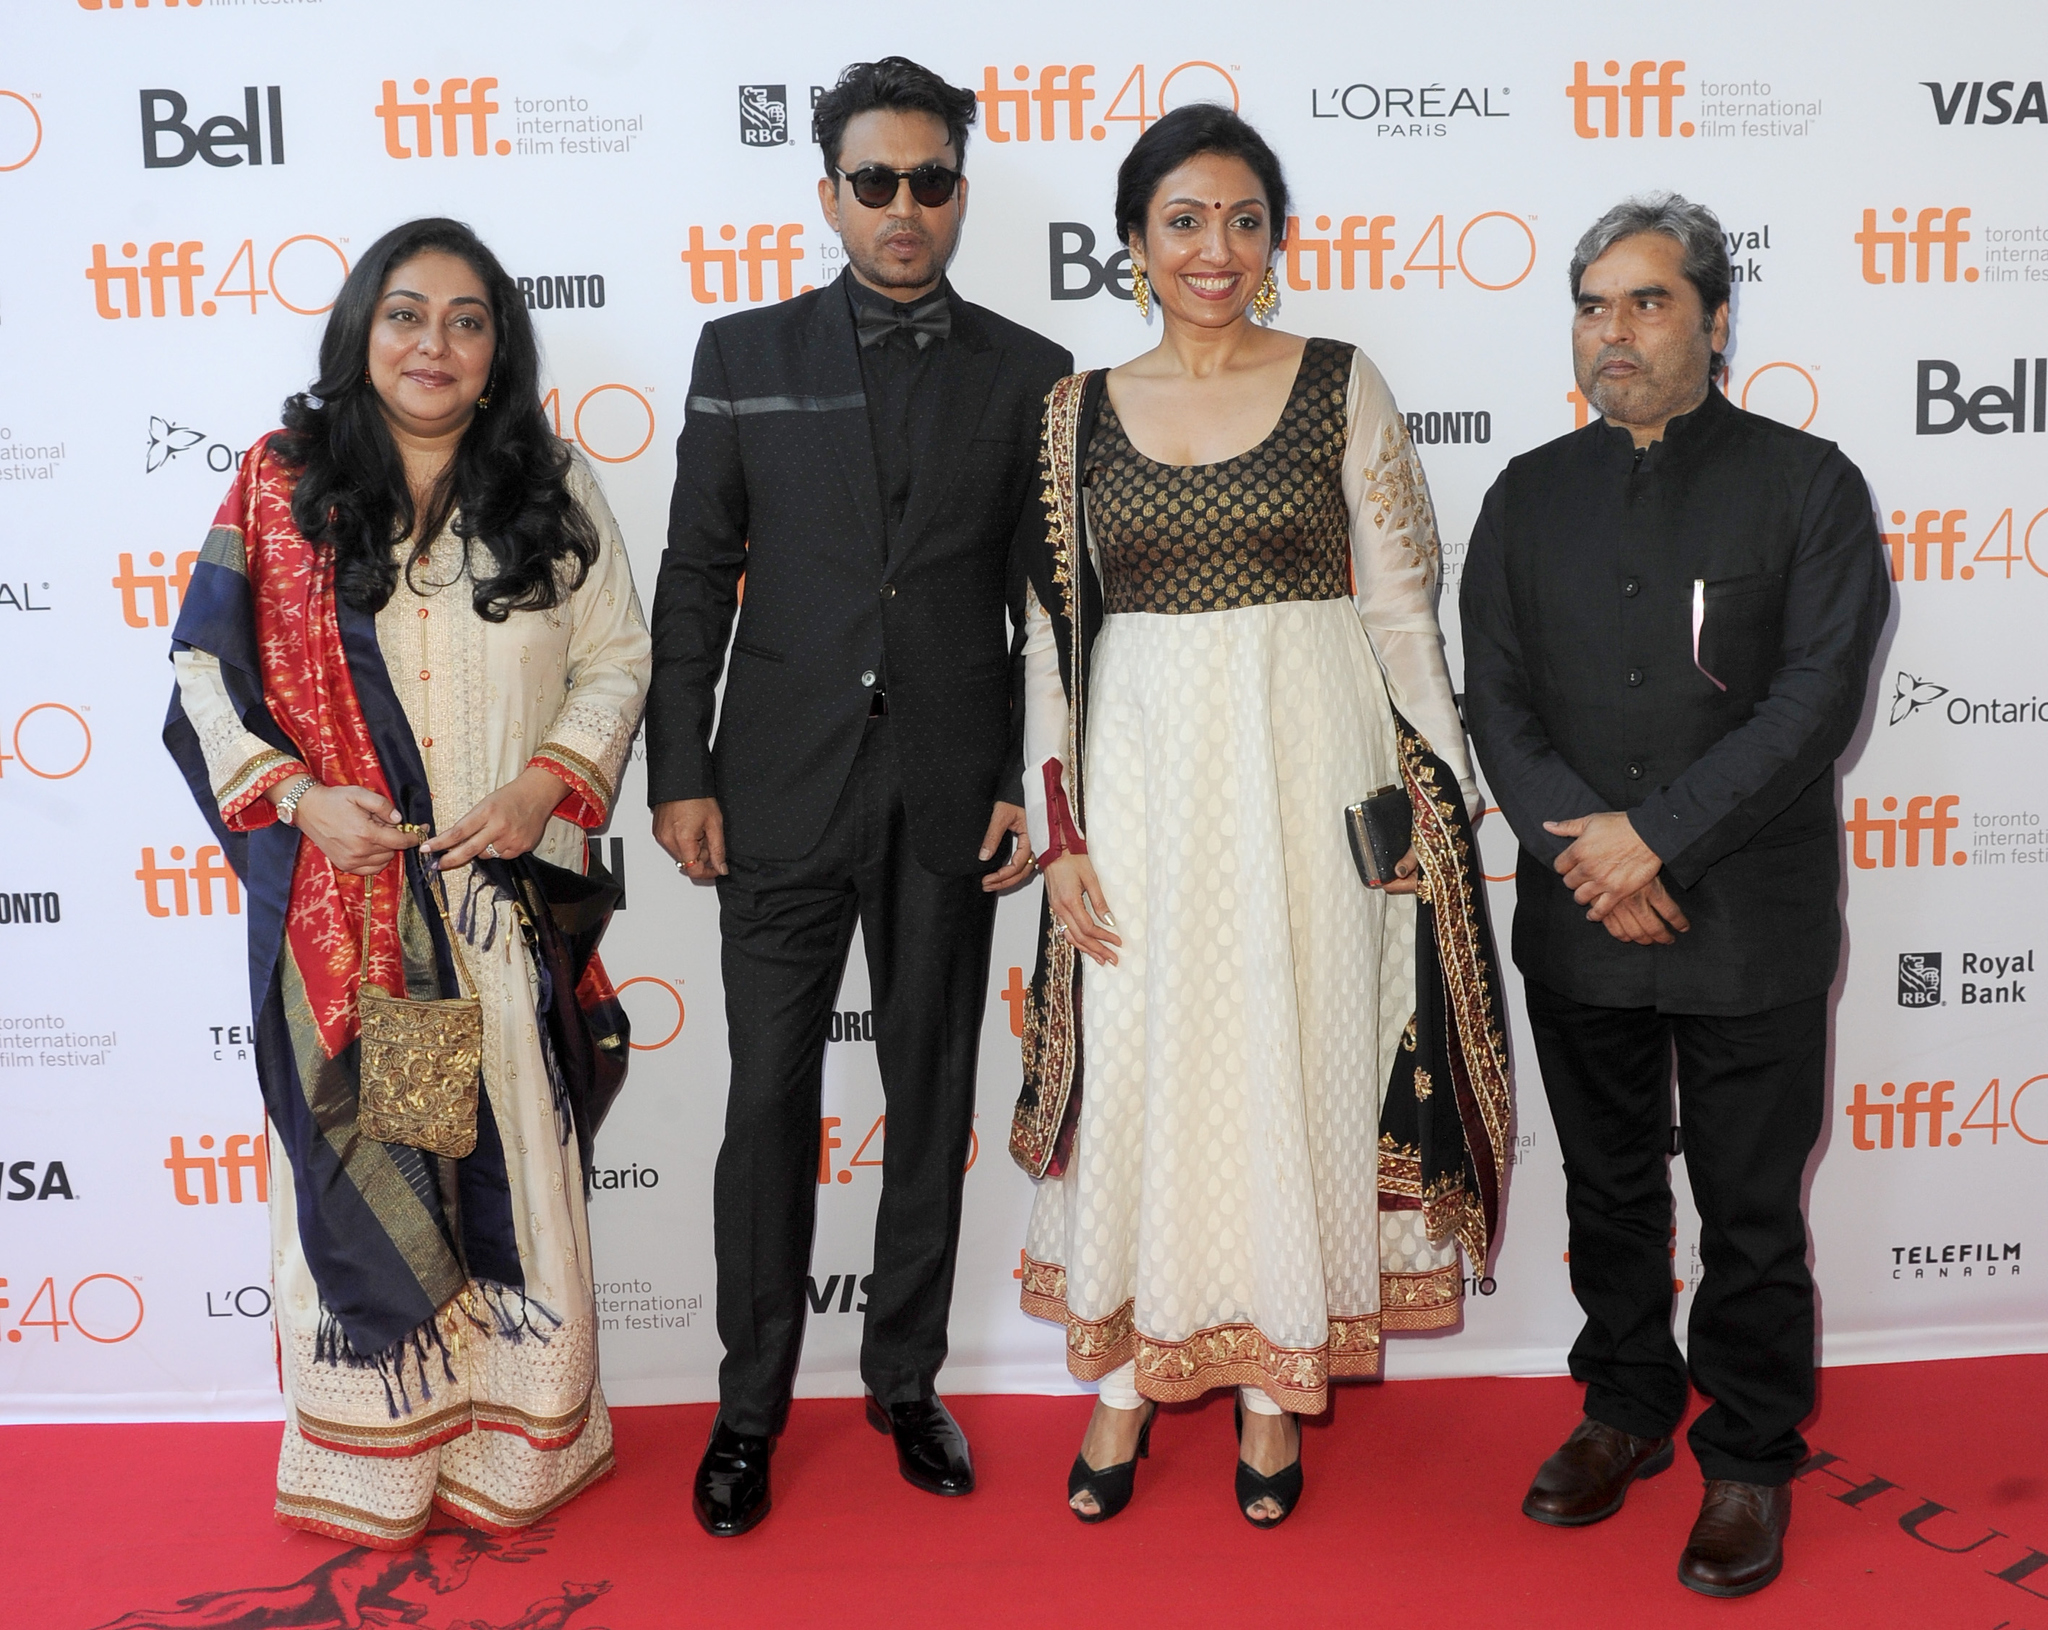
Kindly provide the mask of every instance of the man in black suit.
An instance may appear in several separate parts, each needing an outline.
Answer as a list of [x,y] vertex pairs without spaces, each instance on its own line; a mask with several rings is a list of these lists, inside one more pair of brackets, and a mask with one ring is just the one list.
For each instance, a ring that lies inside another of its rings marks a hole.
[[1801,1183],[1824,1113],[1828,997],[1840,950],[1836,761],[1857,725],[1890,588],[1864,478],[1834,445],[1740,410],[1710,386],[1728,339],[1729,261],[1716,217],[1678,197],[1620,204],[1584,235],[1571,265],[1576,378],[1598,420],[1511,463],[1483,502],[1461,588],[1469,719],[1478,758],[1520,842],[1513,946],[1566,1172],[1571,1284],[1587,1319],[1570,1355],[1572,1375],[1586,1384],[1585,1418],[1539,1471],[1522,1509],[1554,1526],[1586,1525],[1616,1512],[1631,1482],[1669,1467],[1689,1374],[1671,1333],[1671,1079],[1674,1050],[1687,1170],[1701,1219],[1702,1276],[1690,1319],[1689,1378],[1713,1401],[1688,1433],[1707,1488],[1678,1572],[1689,1589],[1724,1597],[1760,1589],[1779,1573],[1794,1470],[1806,1453],[1797,1427],[1813,1406],[1814,1316]]
[[[945,278],[968,202],[960,167],[976,96],[894,56],[849,68],[813,112],[826,170],[819,197],[850,267],[828,288],[706,325],[696,355],[655,611],[647,758],[656,837],[689,878],[718,885],[732,1078],[714,1189],[722,1404],[694,1486],[697,1517],[713,1535],[744,1533],[769,1510],[768,1452],[785,1419],[802,1339],[815,1209],[823,1048],[856,921],[866,945],[888,1129],[861,1361],[870,1422],[893,1435],[905,1479],[938,1494],[967,1494],[974,1482],[966,1440],[933,1389],[943,1362],[997,893],[1029,876],[1020,778],[1021,722],[1005,603],[1009,541],[1035,485],[1042,402],[1072,359],[1049,340],[959,298]],[[724,709],[712,742],[715,689],[725,669]]]

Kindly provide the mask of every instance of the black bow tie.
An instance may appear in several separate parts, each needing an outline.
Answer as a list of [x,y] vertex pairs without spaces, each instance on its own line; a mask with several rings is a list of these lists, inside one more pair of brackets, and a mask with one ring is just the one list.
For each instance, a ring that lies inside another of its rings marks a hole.
[[952,331],[950,305],[942,294],[917,307],[907,309],[900,306],[878,307],[865,303],[856,305],[856,320],[859,343],[862,348],[878,347],[893,334],[900,332],[910,334],[921,351],[935,339],[947,339]]

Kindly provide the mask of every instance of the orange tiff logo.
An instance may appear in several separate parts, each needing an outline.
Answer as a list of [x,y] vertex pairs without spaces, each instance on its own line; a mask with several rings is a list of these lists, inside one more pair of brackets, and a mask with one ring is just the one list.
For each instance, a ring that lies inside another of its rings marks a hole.
[[[143,317],[143,284],[148,286],[149,317],[165,317],[175,297],[177,315],[214,317],[223,301],[247,299],[251,315],[258,313],[260,298],[273,298],[279,306],[298,315],[321,315],[330,309],[350,263],[339,242],[314,233],[299,233],[280,241],[265,261],[252,238],[242,241],[206,300],[196,300],[196,286],[207,270],[199,258],[207,251],[203,240],[151,242],[141,264],[117,264],[110,260],[106,243],[92,244],[92,263],[83,274],[93,284],[96,313],[102,320]],[[331,285],[322,281],[326,258],[317,250],[297,249],[297,245],[322,245],[339,263],[339,275]],[[143,252],[135,241],[120,245],[120,258],[131,263]],[[281,269],[288,274],[299,298],[295,299],[282,287]],[[259,262],[265,267],[262,280],[258,276]]]
[[[78,0],[79,8],[87,11],[116,10],[123,9],[124,0]],[[148,9],[151,0],[128,0],[134,9]],[[180,0],[160,0],[164,8],[174,8],[180,5]],[[188,8],[197,8],[203,0],[182,0],[183,4]]]
[[[1962,225],[1972,216],[1971,208],[1934,206],[1918,210],[1911,231],[1903,230],[1910,212],[1899,206],[1890,211],[1891,222],[1902,230],[1879,230],[1876,208],[1864,208],[1861,229],[1854,238],[1862,250],[1862,278],[1871,285],[1906,282],[1907,248],[1911,245],[1914,283],[1930,282],[1934,250],[1941,250],[1942,281],[1953,284],[1959,277],[1959,248],[1972,239]],[[1961,279],[1973,283],[1980,279],[1978,267],[1960,268]]]
[[[453,157],[461,152],[462,124],[467,121],[470,153],[475,156],[511,154],[511,141],[491,136],[490,116],[502,110],[488,95],[500,85],[498,78],[452,78],[442,81],[438,101],[400,102],[396,80],[382,81],[382,99],[374,111],[383,123],[385,152],[394,159],[435,156],[434,125],[438,119],[441,133],[440,156]],[[422,98],[430,96],[431,82],[420,77],[412,81],[413,94]]]
[[[109,583],[121,594],[123,618],[127,626],[137,629],[170,627],[172,621],[171,590],[175,590],[180,608],[189,583],[191,572],[199,558],[199,551],[184,551],[177,554],[175,569],[167,574],[160,571],[154,574],[137,572],[129,552],[118,554],[119,569]],[[150,567],[164,568],[167,556],[160,552],[153,552],[147,557]],[[147,595],[147,615],[139,596]]]
[[[140,851],[141,867],[132,875],[142,884],[145,909],[154,918],[189,916],[194,895],[200,916],[214,915],[214,883],[223,884],[226,915],[239,915],[242,909],[239,882],[218,845],[209,844],[198,847],[190,869],[178,864],[159,866],[154,847],[145,845]],[[167,857],[176,864],[184,861],[187,853],[183,845],[170,847]],[[172,903],[166,905],[159,888],[169,883]]]
[[[1955,1080],[1911,1081],[1902,1088],[1890,1080],[1879,1083],[1874,1097],[1869,1083],[1858,1081],[1844,1111],[1850,1120],[1854,1147],[1863,1151],[1921,1147],[1919,1135],[1924,1125],[1926,1149],[1963,1146],[1965,1132],[1989,1132],[1992,1145],[1998,1145],[2002,1133],[2010,1131],[2026,1144],[2048,1145],[2048,1137],[2027,1130],[2019,1112],[2027,1090],[2048,1077],[2037,1075],[2019,1084],[2008,1098],[2004,1095],[2000,1078],[1992,1077],[1957,1124],[1959,1130],[1945,1130],[1946,1118],[1957,1110]],[[2036,1126],[2043,1121],[2038,1100],[2033,1113]]]
[[[1628,105],[1628,137],[1645,136],[1645,103],[1656,103],[1656,135],[1669,138],[1673,133],[1675,103],[1688,92],[1676,77],[1686,69],[1684,60],[1645,60],[1632,63],[1626,82],[1601,84],[1590,81],[1588,62],[1576,61],[1574,82],[1564,88],[1573,106],[1574,133],[1582,139],[1615,138],[1620,136],[1620,107],[1624,99]],[[1695,134],[1695,125],[1688,120],[1677,125],[1677,135],[1688,138]],[[1620,62],[1608,59],[1603,71],[1611,79],[1620,73]],[[1600,116],[1598,125],[1593,121],[1596,109]]]
[[1192,75],[1182,87],[1182,101],[1227,99],[1233,110],[1239,107],[1238,87],[1230,72],[1218,63],[1197,60],[1179,64],[1158,78],[1156,96],[1148,91],[1148,70],[1143,63],[1131,69],[1096,121],[1088,116],[1088,105],[1100,99],[1093,84],[1098,68],[1090,64],[1042,66],[1035,74],[1027,64],[1014,65],[1009,76],[1018,84],[1006,88],[1000,68],[987,65],[977,98],[981,105],[980,131],[990,143],[1029,142],[1035,140],[1106,141],[1111,123],[1130,122],[1141,132],[1170,109],[1166,94],[1177,78]]
[[[1871,816],[1866,796],[1855,798],[1853,816],[1844,820],[1854,865],[1860,869],[1891,869],[1899,864],[1901,849],[1906,868],[1920,867],[1924,849],[1934,866],[1967,864],[1969,855],[1960,845],[1950,852],[1946,836],[1962,826],[1954,812],[1961,802],[1957,795],[1922,795],[1908,798],[1904,817],[1893,818],[1900,807],[1897,796],[1885,796],[1881,801],[1882,815]],[[1879,839],[1879,853],[1873,857],[1869,847],[1871,838]]]
[[[1364,262],[1367,289],[1405,289],[1409,273],[1434,274],[1437,289],[1444,289],[1453,275],[1485,291],[1496,292],[1519,285],[1534,267],[1537,251],[1535,235],[1521,216],[1494,209],[1475,216],[1448,242],[1445,216],[1439,212],[1422,231],[1395,272],[1388,272],[1388,257],[1399,252],[1396,217],[1390,214],[1315,215],[1315,232],[1334,236],[1309,236],[1300,217],[1289,216],[1283,259],[1287,287],[1300,292],[1331,289],[1333,265],[1338,289],[1351,290],[1357,286],[1360,260]],[[1493,220],[1509,223],[1506,228],[1485,226]]]
[[[2014,506],[2007,506],[1982,533],[1972,554],[1958,566],[1958,547],[1971,542],[1964,527],[1969,515],[1965,508],[1925,509],[1912,513],[1910,529],[1906,509],[1890,510],[1889,519],[1898,530],[1879,533],[1887,552],[1891,577],[1894,582],[1929,581],[1931,572],[1939,581],[1969,581],[1978,576],[1978,566],[2001,567],[2008,581],[2022,562],[2038,576],[2048,576],[2048,565],[2033,553],[2034,536],[2048,518],[2048,508],[2035,513],[2020,529]],[[2048,530],[2044,530],[2044,555],[2048,555]]]
[[[730,248],[706,247],[703,226],[693,225],[689,228],[689,247],[680,252],[680,258],[690,269],[691,293],[697,303],[736,303],[739,299],[739,270],[744,265],[746,272],[746,300],[757,304],[765,299],[766,268],[774,269],[777,302],[787,300],[796,292],[810,292],[812,284],[795,285],[795,263],[807,257],[798,241],[805,228],[798,222],[778,225],[757,224],[747,227],[745,246]],[[728,223],[717,228],[717,237],[726,244],[735,244],[739,229]],[[718,288],[712,288],[712,274],[718,275]]]
[[[253,1136],[238,1134],[227,1137],[223,1153],[211,1154],[217,1140],[210,1134],[197,1138],[199,1153],[187,1153],[185,1139],[175,1134],[169,1138],[169,1155],[162,1164],[171,1174],[174,1197],[181,1206],[214,1205],[220,1203],[223,1178],[228,1204],[243,1204],[245,1197],[243,1178],[245,1172],[252,1176],[250,1195],[257,1203],[268,1203],[267,1137],[261,1133]],[[187,1179],[197,1176],[201,1192],[194,1194]]]

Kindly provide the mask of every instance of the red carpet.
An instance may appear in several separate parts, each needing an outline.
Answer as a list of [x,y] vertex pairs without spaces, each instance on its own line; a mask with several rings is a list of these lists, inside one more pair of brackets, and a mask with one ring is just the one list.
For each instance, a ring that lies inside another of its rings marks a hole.
[[756,1534],[716,1543],[697,1530],[688,1510],[688,1481],[709,1422],[710,1406],[615,1411],[620,1471],[522,1542],[436,1541],[426,1555],[365,1553],[275,1527],[267,1513],[278,1426],[17,1427],[0,1431],[0,1527],[6,1551],[0,1622],[26,1630],[83,1630],[111,1623],[231,1630],[413,1624],[433,1630],[661,1630],[676,1626],[979,1627],[1124,1620],[1164,1626],[1216,1623],[1555,1627],[1694,1626],[2048,1630],[2048,1357],[1829,1369],[1809,1441],[1824,1455],[1798,1482],[1785,1575],[1760,1596],[1729,1604],[1685,1593],[1673,1572],[1700,1490],[1691,1458],[1634,1491],[1621,1515],[1592,1529],[1562,1533],[1526,1521],[1516,1510],[1529,1474],[1576,1418],[1576,1389],[1563,1380],[1414,1381],[1341,1390],[1332,1416],[1306,1433],[1307,1494],[1294,1519],[1274,1534],[1254,1532],[1232,1507],[1230,1409],[1223,1398],[1163,1415],[1132,1506],[1112,1524],[1084,1529],[1063,1511],[1064,1477],[1088,1409],[1086,1400],[996,1397],[953,1400],[975,1446],[980,1492],[945,1502],[909,1489],[853,1401],[801,1402],[776,1458],[776,1512]]

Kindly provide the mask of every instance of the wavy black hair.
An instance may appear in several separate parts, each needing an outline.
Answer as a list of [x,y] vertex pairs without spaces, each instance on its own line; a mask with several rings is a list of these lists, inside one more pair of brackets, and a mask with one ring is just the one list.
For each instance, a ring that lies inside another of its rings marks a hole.
[[813,111],[813,136],[821,148],[827,179],[835,179],[847,123],[857,114],[881,109],[926,112],[941,120],[946,126],[956,168],[963,168],[969,130],[978,113],[978,98],[972,90],[953,86],[929,69],[903,56],[889,56],[873,62],[854,63],[844,69],[835,85],[818,99]]
[[[271,443],[282,462],[298,470],[292,518],[308,540],[333,552],[338,596],[350,607],[373,614],[387,604],[399,581],[396,546],[409,537],[432,539],[453,514],[456,535],[483,543],[497,570],[474,583],[473,604],[480,617],[502,623],[512,611],[549,609],[582,583],[600,548],[595,526],[564,484],[573,456],[551,427],[540,405],[538,345],[522,294],[494,255],[465,223],[438,217],[414,220],[385,233],[360,258],[343,285],[320,343],[318,379],[283,405],[284,433]],[[417,510],[379,398],[366,377],[369,338],[385,284],[395,269],[419,254],[438,250],[467,263],[487,289],[497,338],[487,393],[491,405],[477,411],[431,495]]]
[[1262,186],[1268,208],[1272,249],[1278,249],[1285,239],[1291,201],[1279,159],[1260,133],[1232,109],[1206,102],[1186,105],[1158,118],[1141,134],[1118,168],[1115,201],[1115,227],[1119,241],[1127,245],[1135,234],[1142,242],[1149,205],[1167,176],[1194,157],[1210,153],[1239,158],[1250,167]]

